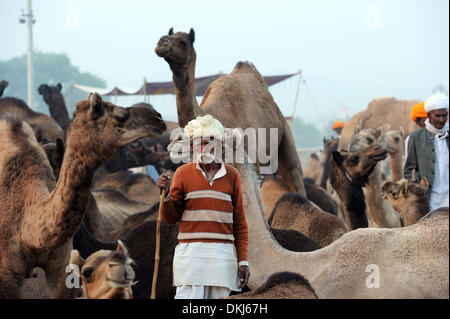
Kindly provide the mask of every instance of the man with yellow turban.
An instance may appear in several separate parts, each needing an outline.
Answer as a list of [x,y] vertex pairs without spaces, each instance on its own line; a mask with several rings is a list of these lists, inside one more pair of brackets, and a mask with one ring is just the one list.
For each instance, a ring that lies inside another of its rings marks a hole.
[[[415,105],[412,107],[410,117],[413,122],[420,128],[426,127],[425,126],[425,121],[427,118],[427,113],[425,109],[425,101]],[[410,136],[408,134],[405,139],[405,153],[407,150]]]
[[339,135],[341,134],[343,127],[344,129],[345,123],[346,122],[340,121],[335,121],[332,126],[332,129]]
[[[223,125],[209,114],[190,121],[184,128],[184,134],[188,137],[195,156],[193,162],[182,165],[175,171],[170,187],[170,195],[164,202],[162,217],[167,224],[179,223],[178,244],[175,249],[173,264],[173,284],[177,287],[175,299],[214,299],[228,296],[232,290],[239,291],[248,283],[250,274],[247,261],[248,247],[248,228],[245,215],[240,174],[234,167],[223,162],[221,156],[217,156],[216,148],[221,148],[225,137]],[[169,174],[161,174],[157,184],[158,188],[169,190]]]

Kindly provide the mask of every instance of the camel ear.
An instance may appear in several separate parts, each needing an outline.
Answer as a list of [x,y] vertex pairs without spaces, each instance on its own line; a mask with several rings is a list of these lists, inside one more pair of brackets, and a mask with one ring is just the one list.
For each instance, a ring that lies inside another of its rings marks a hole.
[[408,183],[406,180],[403,184],[403,188],[402,192],[404,196],[404,197],[408,197]]
[[360,124],[359,126],[358,124],[355,129],[355,130],[354,134],[358,134],[360,132],[361,128]]
[[126,255],[128,256],[128,251],[126,247],[122,241],[120,240],[118,240],[118,244],[116,249],[117,251],[121,251]]
[[56,147],[57,149],[58,159],[61,163],[62,162],[64,155],[65,149],[63,141],[59,138],[57,138],[56,141]]
[[61,83],[58,83],[56,86],[59,91],[61,91],[62,87]]
[[375,137],[378,139],[383,133],[383,128],[381,127],[379,127],[376,132]]
[[101,97],[98,93],[90,93],[88,98],[91,110],[91,117],[94,119],[98,118],[102,116],[104,112],[104,110]]
[[338,166],[341,166],[344,159],[342,155],[337,151],[333,151],[332,153],[332,157],[335,162]]
[[191,42],[191,44],[193,44],[195,40],[195,33],[193,28],[191,28],[189,34],[189,39]]
[[169,37],[171,35],[173,35],[174,31],[173,33],[173,27],[171,28],[170,29],[168,33]]
[[421,178],[420,185],[424,187],[425,191],[426,192],[428,188],[428,183],[426,178]]
[[85,261],[81,256],[78,250],[72,250],[71,254],[70,261],[69,263],[78,266],[78,270],[80,270],[85,263]]

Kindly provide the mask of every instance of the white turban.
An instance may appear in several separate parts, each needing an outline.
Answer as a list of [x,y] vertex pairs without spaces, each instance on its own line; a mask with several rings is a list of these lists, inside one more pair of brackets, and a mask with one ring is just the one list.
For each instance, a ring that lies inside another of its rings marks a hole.
[[184,132],[187,137],[191,140],[196,137],[213,137],[219,140],[223,140],[225,134],[223,125],[215,118],[208,114],[204,116],[199,116],[195,119],[188,122],[188,123],[184,128]]
[[427,99],[424,106],[427,113],[428,113],[434,110],[443,109],[448,109],[449,102],[447,96],[441,93],[436,93]]

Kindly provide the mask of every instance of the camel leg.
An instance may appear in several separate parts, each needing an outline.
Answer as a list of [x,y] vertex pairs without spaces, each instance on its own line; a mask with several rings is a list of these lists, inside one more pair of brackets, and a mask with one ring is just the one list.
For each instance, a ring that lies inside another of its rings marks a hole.
[[305,188],[303,182],[303,174],[300,161],[292,135],[291,131],[287,124],[286,124],[284,129],[283,136],[279,145],[278,152],[278,169],[277,174],[281,176],[291,190],[298,193],[306,198],[306,193]]

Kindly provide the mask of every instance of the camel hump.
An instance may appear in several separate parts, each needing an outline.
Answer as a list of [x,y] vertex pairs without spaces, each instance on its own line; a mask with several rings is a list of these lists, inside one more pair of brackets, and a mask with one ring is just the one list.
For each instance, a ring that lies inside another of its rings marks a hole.
[[231,73],[232,74],[238,72],[246,72],[253,73],[257,74],[262,77],[259,72],[256,68],[251,62],[245,61],[239,61],[235,66]]
[[449,207],[441,207],[429,212],[430,213],[428,213],[418,221],[418,223],[422,222],[422,221],[430,219],[439,217],[444,218],[449,216]]
[[300,274],[291,272],[279,272],[271,275],[267,280],[264,285],[259,288],[255,291],[255,295],[256,294],[262,293],[278,285],[288,283],[294,283],[300,285],[306,286],[317,298],[317,296],[313,288],[308,280]]

